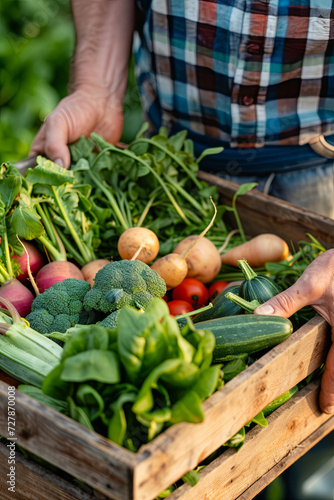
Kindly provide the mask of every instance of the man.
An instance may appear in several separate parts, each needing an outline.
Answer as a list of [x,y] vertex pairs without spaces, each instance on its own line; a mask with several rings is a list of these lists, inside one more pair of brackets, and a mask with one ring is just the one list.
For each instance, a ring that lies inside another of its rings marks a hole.
[[[68,169],[70,157],[67,145],[94,131],[113,143],[120,139],[123,123],[122,106],[127,80],[127,67],[135,25],[140,33],[141,43],[136,55],[139,87],[145,112],[153,131],[164,125],[172,132],[186,128],[195,142],[196,154],[209,145],[222,145],[226,148],[220,156],[209,158],[204,168],[239,183],[256,179],[260,188],[271,194],[334,217],[334,163],[331,143],[318,142],[323,133],[329,141],[334,131],[334,26],[331,0],[136,0],[72,0],[77,39],[70,84],[71,92],[48,117],[38,133],[31,148],[31,154],[42,153]],[[290,316],[303,306],[311,304],[334,328],[334,250],[330,250],[314,261],[295,285],[257,309],[257,313]],[[319,404],[324,412],[334,413],[334,345],[327,358]]]

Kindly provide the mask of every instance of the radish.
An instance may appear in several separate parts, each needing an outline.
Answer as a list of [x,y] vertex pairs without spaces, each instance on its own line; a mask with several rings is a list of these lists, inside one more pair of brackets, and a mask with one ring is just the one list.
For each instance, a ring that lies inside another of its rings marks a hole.
[[105,259],[97,259],[88,263],[82,267],[81,271],[83,275],[85,280],[92,286],[94,285],[94,279],[98,271],[105,266],[105,265],[110,263],[110,261]]
[[[27,241],[23,241],[25,247],[29,255],[29,261],[31,273],[35,274],[43,267],[44,263],[43,255],[42,254],[37,247]],[[27,282],[28,275],[27,255],[25,251],[22,256],[13,255],[13,258],[17,259],[21,269],[21,273],[16,278],[23,283]]]
[[123,232],[120,237],[118,243],[118,251],[121,258],[128,260],[139,260],[147,264],[153,261],[159,253],[159,241],[155,233],[149,229],[141,227],[132,227]]
[[195,237],[191,243],[180,254],[174,252],[166,255],[157,260],[152,264],[151,268],[156,271],[166,282],[167,289],[173,288],[179,285],[184,280],[188,273],[187,257],[196,245],[196,247],[207,232],[212,226],[217,213],[216,207],[211,198],[210,198],[214,206],[215,211],[212,220],[200,235]]
[[[196,245],[196,247],[187,255],[186,259],[188,268],[187,277],[192,277],[204,283],[208,283],[216,277],[221,268],[221,257],[215,245],[208,239],[203,237]],[[179,243],[174,250],[174,253],[181,254],[188,248],[190,244],[198,239],[198,235],[190,235]]]
[[37,274],[36,279],[36,283],[40,293],[49,288],[55,283],[70,278],[85,280],[83,274],[78,267],[74,264],[70,262],[66,261],[54,261],[42,267]]
[[9,300],[12,304],[17,310],[21,317],[24,317],[30,313],[31,309],[31,305],[35,297],[31,291],[19,281],[16,279],[12,279],[3,284],[0,288],[0,297]]

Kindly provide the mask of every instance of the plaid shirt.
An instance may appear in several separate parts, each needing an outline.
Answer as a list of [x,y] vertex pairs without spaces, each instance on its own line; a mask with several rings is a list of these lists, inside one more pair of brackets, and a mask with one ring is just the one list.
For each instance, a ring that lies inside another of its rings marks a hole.
[[318,135],[334,133],[334,0],[137,0],[137,5],[144,14],[145,19],[141,36],[141,45],[136,55],[139,88],[143,99],[143,105],[149,119],[156,129],[162,124],[170,129],[175,122],[191,131],[226,142],[232,147],[260,147],[264,145],[302,145]]

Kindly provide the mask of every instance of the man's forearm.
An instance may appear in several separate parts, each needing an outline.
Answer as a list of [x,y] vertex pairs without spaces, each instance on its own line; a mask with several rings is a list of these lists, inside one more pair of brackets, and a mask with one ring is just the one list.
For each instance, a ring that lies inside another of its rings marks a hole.
[[76,45],[71,75],[71,91],[85,87],[96,88],[97,92],[105,92],[117,99],[122,100],[126,89],[128,65],[134,27],[134,0],[72,0],[72,9],[76,32]]

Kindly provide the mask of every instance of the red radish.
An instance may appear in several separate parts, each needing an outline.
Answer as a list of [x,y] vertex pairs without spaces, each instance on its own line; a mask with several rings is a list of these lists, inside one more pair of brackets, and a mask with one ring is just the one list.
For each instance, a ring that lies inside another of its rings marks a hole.
[[65,280],[65,279],[72,278],[84,280],[83,274],[78,267],[74,264],[70,262],[66,261],[55,261],[48,264],[41,268],[37,274],[36,279],[36,283],[40,293],[51,287],[54,283]]
[[120,237],[118,243],[118,252],[122,259],[131,260],[139,260],[145,263],[150,263],[155,259],[159,251],[159,241],[155,233],[149,229],[141,227],[132,227],[123,232]]
[[[187,247],[178,253],[176,252],[168,254],[158,259],[152,264],[151,269],[155,270],[165,281],[168,290],[177,286],[180,285],[187,275],[188,271],[187,257],[196,245],[198,245],[204,236],[213,224],[217,211],[216,207],[211,198],[212,204],[213,202],[215,212],[211,221],[202,233],[194,238],[190,245],[188,243]],[[218,274],[220,267],[219,268],[216,274]]]
[[[31,272],[34,275],[43,267],[44,263],[43,255],[42,254],[37,247],[27,241],[23,241],[24,245],[29,253],[29,260]],[[13,255],[13,258],[16,258],[19,264],[21,269],[21,273],[16,278],[24,284],[27,280],[28,276],[27,261],[27,256],[25,251],[22,256]]]
[[110,261],[105,259],[97,259],[95,260],[90,262],[83,266],[81,270],[85,280],[92,286],[94,285],[94,279],[96,275],[97,272],[106,265],[110,263]]
[[4,298],[10,301],[17,310],[21,317],[24,317],[30,313],[31,309],[31,305],[35,297],[32,292],[19,281],[16,279],[12,279],[7,282],[0,287],[0,297]]

